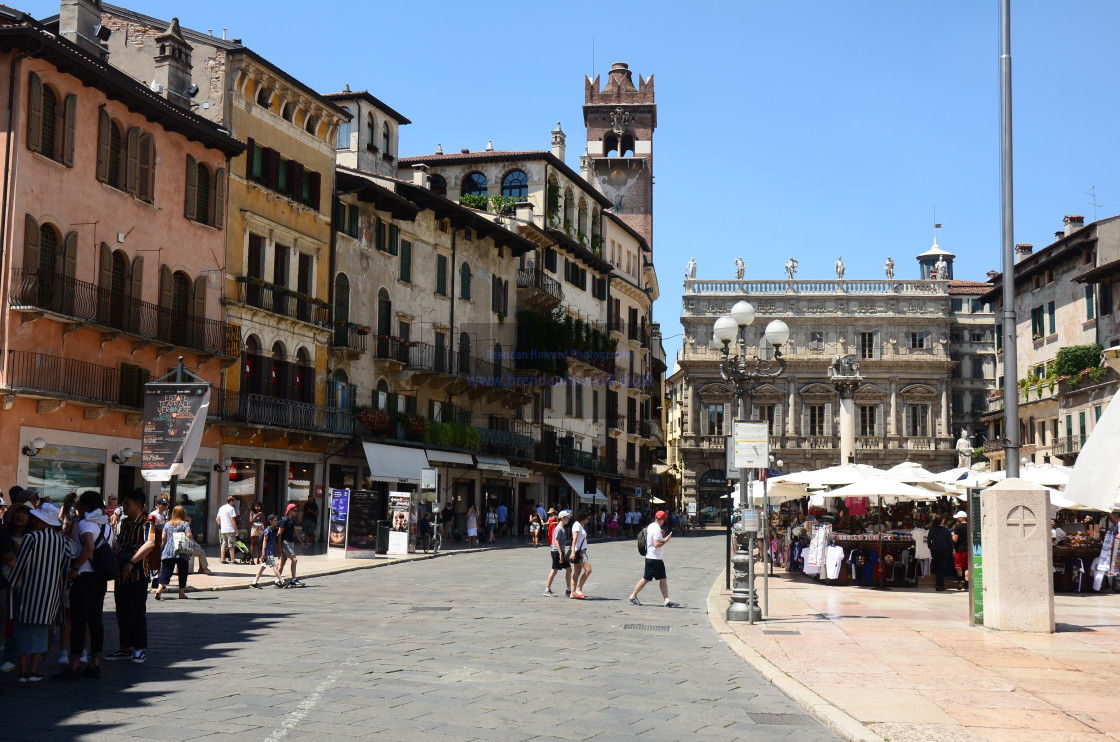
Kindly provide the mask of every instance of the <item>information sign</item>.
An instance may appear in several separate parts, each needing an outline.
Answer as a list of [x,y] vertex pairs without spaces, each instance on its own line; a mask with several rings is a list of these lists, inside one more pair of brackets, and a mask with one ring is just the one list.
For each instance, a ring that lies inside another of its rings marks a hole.
[[769,444],[768,425],[766,421],[735,421],[733,425],[733,437],[734,463],[737,468],[766,468],[769,464]]

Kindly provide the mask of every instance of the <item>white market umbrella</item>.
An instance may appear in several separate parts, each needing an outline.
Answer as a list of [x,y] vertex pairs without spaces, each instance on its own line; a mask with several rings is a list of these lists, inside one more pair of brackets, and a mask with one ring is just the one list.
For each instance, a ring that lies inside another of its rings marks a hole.
[[1120,486],[1120,458],[1117,454],[1120,448],[1120,395],[1117,391],[1082,446],[1075,464],[1073,474],[1066,488],[1067,496],[1098,509],[1117,508],[1120,502],[1115,494]]
[[771,484],[790,483],[809,485],[846,485],[861,481],[882,472],[874,467],[864,464],[845,464],[822,469],[781,475],[770,479]]
[[936,498],[936,493],[884,476],[876,476],[824,493],[825,497],[874,497],[895,498],[909,500],[928,500]]
[[898,481],[911,484],[924,483],[935,483],[941,481],[939,475],[929,471],[916,462],[911,462],[907,461],[896,465],[886,470],[886,474],[892,478]]
[[937,482],[964,489],[982,487],[992,482],[991,473],[974,470],[970,468],[958,467],[935,475]]
[[[1039,486],[1048,487],[1063,487],[1070,482],[1070,471],[1068,467],[1059,466],[1051,464],[1035,464],[1027,462],[1020,467],[1019,478]],[[1003,481],[1006,477],[1006,470],[997,472],[992,472],[987,475],[991,481]],[[1111,457],[1117,456],[1115,450]]]
[[667,502],[662,499],[656,497],[652,497],[654,498],[651,498],[651,503],[654,504],[665,504],[665,502]]

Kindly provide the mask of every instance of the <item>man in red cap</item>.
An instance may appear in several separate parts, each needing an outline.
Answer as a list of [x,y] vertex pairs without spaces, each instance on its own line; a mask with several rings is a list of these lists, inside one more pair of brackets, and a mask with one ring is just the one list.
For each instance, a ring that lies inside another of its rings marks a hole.
[[667,512],[660,510],[655,513],[653,522],[646,529],[646,546],[645,569],[643,577],[636,585],[629,598],[629,602],[634,605],[642,605],[637,597],[638,593],[650,582],[657,580],[664,600],[664,607],[678,607],[678,604],[670,600],[667,582],[667,576],[663,559],[663,548],[672,537],[671,533],[663,534],[663,527],[667,518]]
[[286,508],[284,516],[280,520],[278,530],[278,541],[280,545],[280,563],[277,571],[278,577],[282,577],[285,564],[289,559],[291,563],[291,579],[282,586],[287,587],[301,587],[305,586],[296,577],[297,562],[296,549],[296,516],[297,506],[294,501],[290,501]]

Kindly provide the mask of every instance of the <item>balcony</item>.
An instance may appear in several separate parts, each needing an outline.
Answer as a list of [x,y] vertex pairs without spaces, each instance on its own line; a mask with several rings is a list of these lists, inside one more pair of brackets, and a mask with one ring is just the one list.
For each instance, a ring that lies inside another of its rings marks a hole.
[[240,301],[246,305],[302,322],[324,326],[329,320],[329,307],[318,300],[304,297],[288,287],[264,282],[257,282],[254,279],[240,283]]
[[200,317],[128,297],[93,284],[42,270],[14,269],[10,302],[13,309],[26,312],[43,312],[151,341],[191,350],[204,354],[235,358],[240,351],[240,328],[227,322]]
[[608,322],[608,330],[612,337],[617,340],[622,340],[624,336],[623,324],[620,317],[615,316],[611,316]]
[[[8,368],[4,386],[13,392],[20,392],[38,396],[67,399],[105,405],[116,405],[140,408],[143,402],[142,392],[134,388],[131,395],[122,394],[119,368],[106,366],[44,354],[22,351],[10,350],[8,354]],[[122,396],[131,396],[126,405],[121,403]]]
[[378,335],[373,343],[374,349],[374,358],[379,361],[387,361],[404,365],[409,364],[410,352],[409,344],[404,342],[397,338],[386,335]]
[[627,426],[627,420],[625,415],[614,415],[613,417],[609,417],[607,425],[608,429],[608,435],[612,438],[619,438],[625,434]]
[[1086,438],[1081,436],[1073,436],[1071,437],[1062,437],[1055,439],[1052,449],[1054,455],[1061,456],[1069,456],[1076,455],[1081,449]]
[[518,302],[529,308],[548,311],[559,305],[563,301],[564,296],[561,284],[541,270],[533,268],[518,269],[517,276]]
[[335,327],[330,343],[331,348],[342,351],[352,357],[358,357],[366,352],[366,345],[368,334],[365,330],[359,331],[357,327],[346,325],[341,325]]
[[457,378],[464,388],[471,387],[482,389],[504,389],[521,392],[514,384],[515,379],[508,365],[479,359],[467,353],[455,351],[425,343],[414,342],[399,348],[397,357],[403,360],[406,368],[414,372],[414,383],[432,383],[441,388]]
[[224,390],[214,390],[211,401],[212,415],[222,422],[245,423],[301,431],[350,436],[354,434],[354,424],[350,410],[317,405],[309,403],[257,394],[246,394]]

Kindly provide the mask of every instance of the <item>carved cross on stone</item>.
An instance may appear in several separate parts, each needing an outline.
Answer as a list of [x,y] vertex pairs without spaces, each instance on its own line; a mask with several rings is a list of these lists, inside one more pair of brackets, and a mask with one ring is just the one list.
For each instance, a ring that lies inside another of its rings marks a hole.
[[1025,539],[1032,533],[1038,524],[1038,519],[1030,508],[1020,505],[1012,508],[1008,514],[1006,521],[1006,525],[1013,529],[1018,529],[1018,537]]

